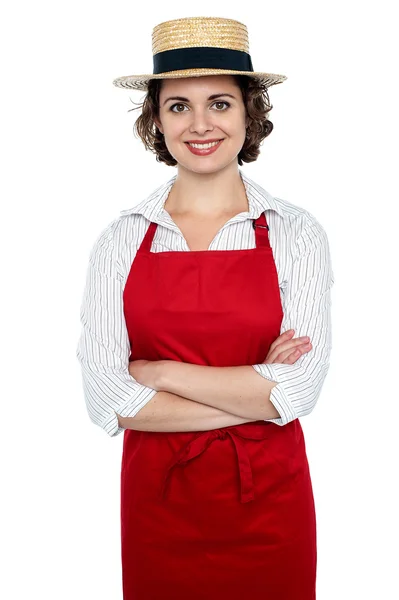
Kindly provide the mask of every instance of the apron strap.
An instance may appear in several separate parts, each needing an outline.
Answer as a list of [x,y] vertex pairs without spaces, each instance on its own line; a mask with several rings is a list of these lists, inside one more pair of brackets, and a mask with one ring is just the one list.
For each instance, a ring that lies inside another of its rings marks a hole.
[[157,227],[157,223],[151,221],[149,226],[147,229],[146,233],[138,250],[138,252],[150,252],[152,243],[155,233]]
[[269,234],[268,236],[269,227],[266,220],[265,212],[262,212],[258,218],[253,220],[253,227],[255,230],[256,246],[257,248],[262,247],[269,247],[270,249]]

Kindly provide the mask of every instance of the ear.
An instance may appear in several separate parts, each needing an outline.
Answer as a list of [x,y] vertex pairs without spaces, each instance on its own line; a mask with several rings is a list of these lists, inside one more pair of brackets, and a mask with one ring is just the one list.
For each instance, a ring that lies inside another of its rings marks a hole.
[[163,131],[161,123],[158,119],[159,118],[154,117],[154,122],[156,126],[160,131],[163,135]]

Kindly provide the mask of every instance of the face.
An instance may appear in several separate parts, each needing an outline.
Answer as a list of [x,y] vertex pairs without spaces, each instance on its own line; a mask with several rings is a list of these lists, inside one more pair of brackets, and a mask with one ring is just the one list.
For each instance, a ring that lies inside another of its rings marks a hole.
[[[155,120],[157,126],[163,134],[167,148],[180,167],[199,173],[210,173],[224,168],[233,161],[237,161],[237,156],[245,141],[247,120],[245,107],[239,86],[231,75],[222,75],[163,80],[159,101],[159,119]],[[200,145],[208,142],[217,144],[210,147]],[[191,146],[188,142],[194,143],[200,147]]]

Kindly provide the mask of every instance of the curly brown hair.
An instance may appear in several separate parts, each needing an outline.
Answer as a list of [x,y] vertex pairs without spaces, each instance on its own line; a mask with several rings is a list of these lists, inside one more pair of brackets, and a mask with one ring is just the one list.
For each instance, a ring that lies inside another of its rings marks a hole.
[[[273,106],[270,102],[267,86],[256,79],[245,75],[233,75],[241,91],[249,122],[247,129],[247,136],[237,158],[240,166],[245,162],[249,163],[255,161],[260,153],[260,146],[263,141],[273,130],[273,124],[267,117]],[[155,124],[154,116],[159,117],[159,96],[163,79],[151,79],[148,84],[147,92],[143,102],[139,103],[137,107],[128,111],[143,108],[134,125],[134,134],[142,140],[146,149],[154,153],[158,162],[163,162],[170,166],[174,166],[178,163],[169,152],[165,143],[163,135]]]

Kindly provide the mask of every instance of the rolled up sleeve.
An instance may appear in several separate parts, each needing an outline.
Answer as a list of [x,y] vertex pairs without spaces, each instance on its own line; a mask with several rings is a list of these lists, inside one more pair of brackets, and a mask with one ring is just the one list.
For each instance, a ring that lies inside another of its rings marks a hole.
[[256,372],[268,380],[277,382],[270,394],[270,400],[280,414],[280,418],[266,419],[279,425],[284,425],[297,418],[309,414],[314,408],[318,399],[329,368],[329,363],[332,344],[331,321],[331,290],[334,279],[327,236],[321,225],[313,218],[303,229],[298,241],[298,253],[292,264],[282,299],[284,317],[282,321],[280,334],[290,329],[295,329],[294,338],[308,335],[313,348],[304,354],[292,365],[279,363],[252,365]]
[[157,391],[138,383],[130,374],[128,369],[131,350],[123,309],[123,294],[124,280],[115,253],[114,234],[119,222],[117,218],[100,233],[90,253],[85,286],[80,310],[81,332],[76,352],[81,368],[84,398],[89,417],[94,424],[98,425],[111,437],[117,436],[124,430],[118,423],[117,413],[123,417],[132,417],[151,400]]

